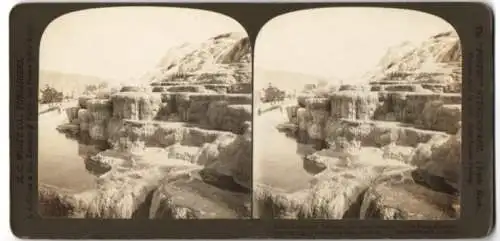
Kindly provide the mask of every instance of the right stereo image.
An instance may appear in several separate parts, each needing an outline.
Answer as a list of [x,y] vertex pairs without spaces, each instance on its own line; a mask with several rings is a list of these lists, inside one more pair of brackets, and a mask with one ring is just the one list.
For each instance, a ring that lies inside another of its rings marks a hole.
[[253,217],[259,219],[335,219],[422,220],[447,220],[460,218],[462,87],[462,51],[459,37],[451,24],[436,16],[419,11],[389,8],[333,7],[297,11],[284,14],[272,19],[263,26],[256,39],[254,55],[253,186]]

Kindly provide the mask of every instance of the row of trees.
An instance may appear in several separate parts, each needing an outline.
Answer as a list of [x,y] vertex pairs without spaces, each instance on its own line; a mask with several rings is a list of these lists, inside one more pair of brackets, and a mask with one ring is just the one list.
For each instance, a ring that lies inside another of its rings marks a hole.
[[[45,85],[45,87],[40,90],[40,103],[42,104],[57,103],[61,102],[65,99],[73,98],[73,92],[71,95],[67,95],[65,96],[63,92],[59,91],[55,88],[51,86],[47,85]],[[92,84],[86,85],[82,94],[88,95],[93,94],[101,90],[108,88],[108,84],[105,82],[101,82],[103,83],[96,84]]]
[[108,87],[108,83],[104,82],[102,82],[98,84],[94,84],[86,85],[86,86],[84,90],[83,94],[88,95],[93,94],[98,91],[100,90],[107,89]]
[[64,96],[62,92],[58,91],[54,88],[50,86],[46,85],[41,91],[40,89],[41,94],[41,98],[40,100],[41,104],[45,104],[62,102],[64,98]]

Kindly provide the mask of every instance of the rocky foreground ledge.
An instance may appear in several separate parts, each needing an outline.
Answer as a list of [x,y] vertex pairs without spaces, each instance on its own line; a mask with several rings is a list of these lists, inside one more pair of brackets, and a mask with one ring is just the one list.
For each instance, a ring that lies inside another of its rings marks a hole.
[[312,166],[317,172],[307,189],[291,193],[279,189],[256,183],[254,198],[257,216],[261,218],[310,219],[344,219],[348,218],[365,219],[440,220],[458,218],[460,213],[460,201],[461,125],[461,95],[457,93],[444,93],[423,88],[402,89],[392,88],[388,84],[383,91],[365,86],[342,86],[324,96],[305,95],[299,96],[296,103],[286,107],[289,122],[276,127],[290,136],[295,136],[298,142],[313,144],[318,151],[304,157],[304,165]]

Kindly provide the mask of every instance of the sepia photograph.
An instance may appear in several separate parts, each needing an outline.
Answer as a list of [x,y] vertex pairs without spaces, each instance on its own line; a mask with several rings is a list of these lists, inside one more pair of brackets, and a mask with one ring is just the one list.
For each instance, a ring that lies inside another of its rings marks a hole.
[[399,220],[451,220],[460,218],[462,87],[462,51],[459,38],[454,28],[445,20],[430,14],[412,10],[369,7],[333,7],[297,11],[277,16],[264,25],[256,38],[254,60],[254,104],[253,217],[261,219],[319,219],[338,220],[342,219]]
[[69,12],[55,19],[45,28],[40,45],[38,162],[38,212],[44,218],[146,219],[251,219],[252,181],[252,119],[251,46],[245,29],[233,18],[214,12],[185,8],[163,7],[106,7]]

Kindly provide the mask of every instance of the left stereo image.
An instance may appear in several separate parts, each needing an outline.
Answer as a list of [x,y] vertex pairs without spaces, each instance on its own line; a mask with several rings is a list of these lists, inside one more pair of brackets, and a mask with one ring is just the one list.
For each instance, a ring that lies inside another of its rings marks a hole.
[[44,31],[40,45],[38,148],[38,175],[39,215],[45,218],[150,219],[245,219],[251,217],[252,182],[252,102],[251,45],[245,29],[235,20],[219,13],[185,8],[161,7],[107,7],[70,12],[53,20]]

